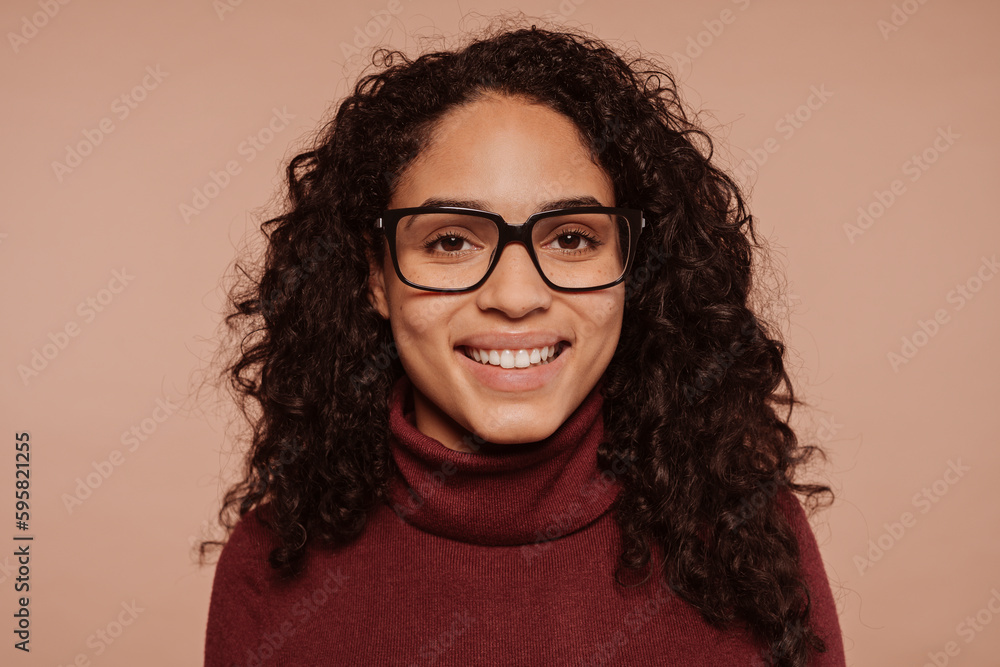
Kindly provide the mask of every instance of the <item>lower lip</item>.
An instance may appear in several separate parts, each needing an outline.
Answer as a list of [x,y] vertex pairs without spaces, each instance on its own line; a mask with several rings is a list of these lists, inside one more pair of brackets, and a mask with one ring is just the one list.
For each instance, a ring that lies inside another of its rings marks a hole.
[[468,367],[470,372],[480,384],[497,391],[518,392],[535,390],[543,387],[549,383],[561,369],[565,362],[566,356],[571,353],[571,347],[566,346],[555,359],[547,363],[525,368],[517,368],[507,369],[489,364],[483,364],[467,357],[460,348],[454,351]]

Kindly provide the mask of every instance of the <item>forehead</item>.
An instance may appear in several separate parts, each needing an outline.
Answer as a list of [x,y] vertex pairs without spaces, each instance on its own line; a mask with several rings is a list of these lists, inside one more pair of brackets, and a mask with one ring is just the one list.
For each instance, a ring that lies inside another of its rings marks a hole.
[[393,195],[392,207],[421,205],[426,198],[441,197],[473,199],[489,203],[494,210],[518,215],[533,212],[539,202],[569,197],[591,196],[608,205],[613,204],[613,186],[609,175],[595,163],[578,129],[572,120],[544,105],[519,98],[489,96],[447,112],[436,124],[427,145],[407,169]]

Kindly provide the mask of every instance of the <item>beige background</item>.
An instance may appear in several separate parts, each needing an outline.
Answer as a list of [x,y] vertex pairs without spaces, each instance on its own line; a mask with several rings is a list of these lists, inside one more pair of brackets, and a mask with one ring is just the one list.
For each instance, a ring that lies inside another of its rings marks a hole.
[[[3,3],[3,207],[0,234],[3,332],[0,391],[3,472],[0,476],[0,602],[3,664],[69,665],[179,665],[200,664],[212,573],[193,564],[191,547],[214,514],[228,464],[225,405],[197,390],[216,335],[223,274],[280,184],[282,163],[296,152],[362,65],[351,44],[367,28],[379,42],[416,49],[421,35],[452,34],[509,5],[421,0],[343,3],[186,0],[181,2],[10,0]],[[531,0],[517,6],[663,57],[677,66],[687,96],[720,141],[720,154],[753,188],[750,203],[788,281],[775,315],[784,323],[800,395],[814,406],[796,417],[802,438],[826,445],[831,461],[823,473],[839,494],[835,508],[816,517],[815,528],[837,597],[849,665],[1000,665],[1000,540],[997,510],[999,285],[994,264],[1000,245],[997,213],[998,5],[981,0],[807,2],[751,0],[686,3],[590,0]],[[32,434],[31,656],[12,649],[14,433]],[[96,632],[117,633],[119,618],[130,622],[109,645]],[[873,215],[853,235],[861,207]],[[185,217],[182,204],[204,209]],[[88,155],[67,159],[68,146]]]

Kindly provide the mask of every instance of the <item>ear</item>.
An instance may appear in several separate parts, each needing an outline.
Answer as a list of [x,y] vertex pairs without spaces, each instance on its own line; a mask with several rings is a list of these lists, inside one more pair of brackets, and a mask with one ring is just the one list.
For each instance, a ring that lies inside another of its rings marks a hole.
[[370,253],[368,257],[369,267],[368,294],[370,303],[380,314],[385,319],[389,320],[389,313],[388,300],[386,295],[384,275],[384,261],[382,267]]

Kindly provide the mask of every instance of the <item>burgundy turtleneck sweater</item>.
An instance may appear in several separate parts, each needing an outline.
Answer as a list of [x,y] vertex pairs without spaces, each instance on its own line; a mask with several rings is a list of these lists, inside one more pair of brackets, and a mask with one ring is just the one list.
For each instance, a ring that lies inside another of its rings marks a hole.
[[[512,446],[502,453],[457,453],[415,429],[410,382],[404,377],[395,385],[391,405],[392,452],[401,474],[391,486],[391,503],[374,510],[361,536],[340,550],[310,545],[303,576],[280,585],[266,561],[273,540],[253,510],[239,522],[222,553],[216,570],[208,620],[205,659],[206,667],[274,665],[765,665],[768,655],[742,632],[714,630],[689,606],[653,577],[643,586],[625,589],[613,582],[620,532],[609,509],[618,489],[611,473],[599,474],[596,453],[602,434],[602,397],[596,388],[561,427],[545,441],[529,446]],[[802,565],[812,598],[812,624],[829,648],[810,665],[845,665],[839,620],[817,546],[800,503],[790,494],[780,500],[799,538]]]

